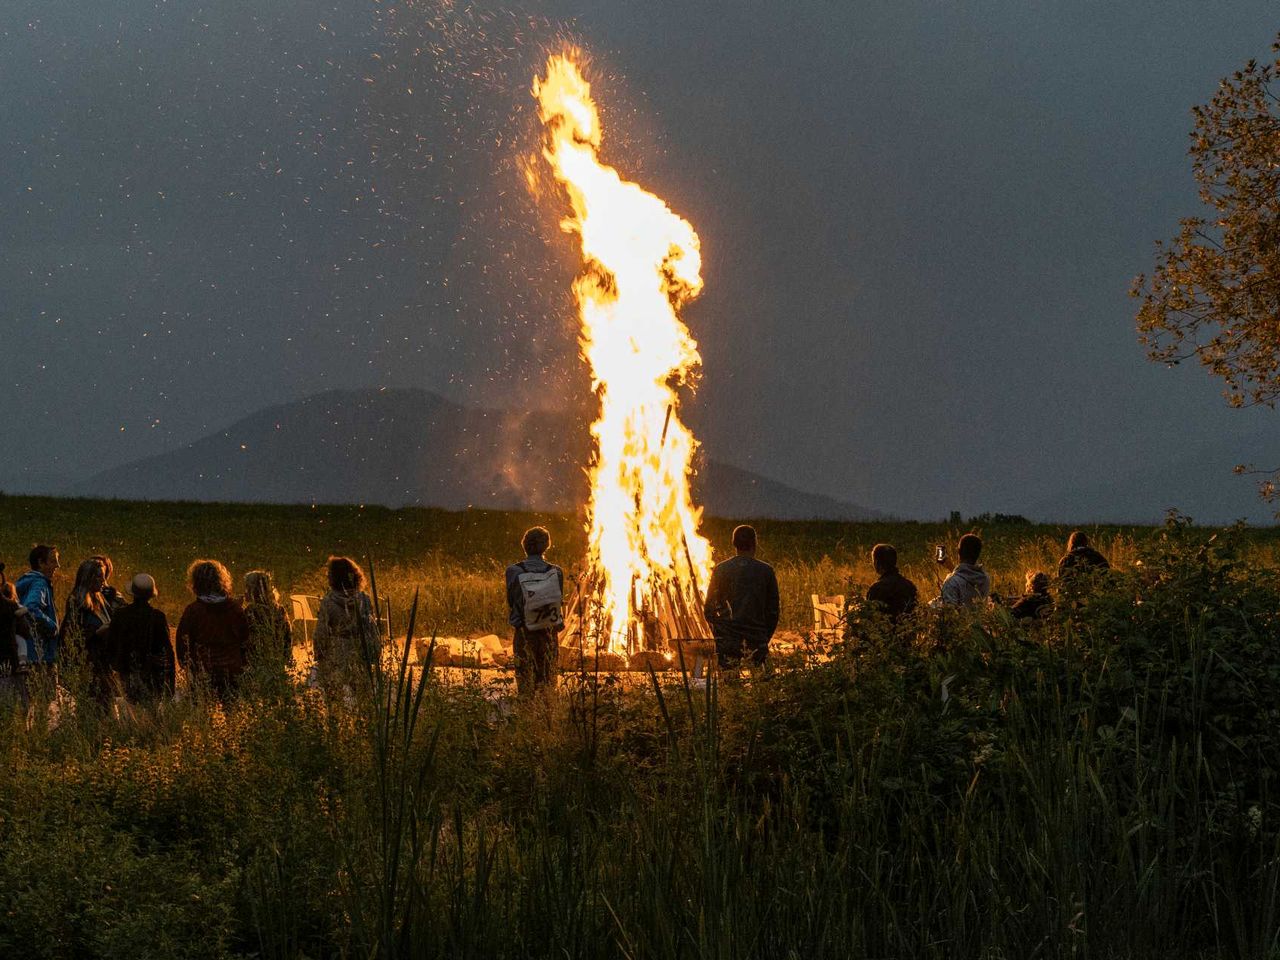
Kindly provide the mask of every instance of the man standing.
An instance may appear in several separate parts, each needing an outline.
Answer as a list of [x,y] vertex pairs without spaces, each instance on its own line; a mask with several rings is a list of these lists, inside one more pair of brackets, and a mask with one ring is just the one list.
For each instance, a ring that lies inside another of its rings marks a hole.
[[738,669],[744,656],[749,656],[752,665],[763,665],[768,654],[768,645],[777,626],[780,614],[779,592],[775,572],[769,564],[756,559],[757,537],[755,529],[748,525],[740,525],[733,531],[732,542],[737,552],[735,556],[716,565],[713,571],[707,593],[704,612],[714,636],[721,669]]
[[939,601],[940,605],[959,608],[967,607],[986,600],[990,593],[991,582],[989,576],[978,562],[983,546],[982,540],[976,534],[966,534],[960,538],[957,548],[960,561],[942,585]]
[[19,578],[16,584],[19,603],[25,608],[35,624],[37,636],[32,638],[32,648],[29,652],[29,662],[33,664],[51,665],[55,663],[58,649],[58,622],[54,600],[52,578],[60,566],[58,550],[52,546],[42,544],[34,547],[29,554],[30,570]]
[[882,609],[895,623],[913,610],[917,601],[917,589],[914,583],[899,573],[896,549],[890,544],[877,544],[872,550],[872,562],[879,579],[867,590],[866,601]]
[[545,528],[538,526],[525,531],[521,543],[526,555],[525,560],[507,567],[505,575],[510,624],[514,629],[513,652],[518,691],[521,695],[554,686],[559,649],[557,635],[563,627],[562,609],[564,577],[562,569],[544,560],[543,556],[550,546],[550,534]]
[[173,695],[175,679],[175,655],[165,614],[150,605],[157,592],[154,579],[146,574],[137,574],[131,582],[132,602],[114,614],[109,627],[107,645],[111,662],[119,678],[125,694],[131,702],[148,701]]

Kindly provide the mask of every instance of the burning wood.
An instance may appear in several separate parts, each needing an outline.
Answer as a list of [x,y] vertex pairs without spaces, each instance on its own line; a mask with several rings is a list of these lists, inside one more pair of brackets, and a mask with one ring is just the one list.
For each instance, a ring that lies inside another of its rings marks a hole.
[[581,322],[580,345],[600,401],[600,414],[591,429],[594,446],[587,513],[588,560],[569,614],[566,641],[620,653],[668,649],[678,640],[699,640],[711,636],[702,612],[701,587],[712,567],[710,543],[698,533],[702,511],[693,504],[689,482],[697,441],[679,416],[680,388],[691,389],[700,363],[697,345],[679,316],[679,309],[702,290],[700,242],[692,226],[656,197],[600,161],[600,118],[587,82],[571,56],[554,55],[532,89],[546,133],[542,154],[569,201],[570,213],[561,226],[579,238],[584,267],[574,286]]

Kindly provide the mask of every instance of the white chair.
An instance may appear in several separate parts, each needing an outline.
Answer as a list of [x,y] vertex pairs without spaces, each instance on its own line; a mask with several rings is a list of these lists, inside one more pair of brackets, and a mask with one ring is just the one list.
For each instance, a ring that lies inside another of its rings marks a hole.
[[304,641],[310,642],[317,619],[317,614],[321,598],[305,595],[291,595],[291,618],[295,629],[301,623]]
[[840,639],[843,633],[846,608],[846,599],[844,595],[825,596],[815,594],[811,596],[814,618],[813,632],[818,638]]

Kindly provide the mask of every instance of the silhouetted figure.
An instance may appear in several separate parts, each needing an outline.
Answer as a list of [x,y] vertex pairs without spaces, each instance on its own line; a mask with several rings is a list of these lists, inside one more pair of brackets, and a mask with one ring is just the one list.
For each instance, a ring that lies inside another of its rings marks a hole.
[[19,625],[26,615],[26,610],[18,603],[16,587],[5,579],[0,571],[0,676],[15,677],[24,672],[19,655]]
[[285,610],[279,601],[279,594],[273,584],[271,575],[268,571],[256,570],[245,574],[244,610],[250,626],[251,649],[255,654],[266,658],[271,662],[286,666],[292,662],[292,635],[290,622]]
[[226,568],[219,561],[202,559],[192,563],[188,570],[190,587],[195,598],[184,610],[177,629],[176,655],[179,664],[194,676],[206,678],[215,695],[222,699],[233,693],[245,668],[249,629],[247,619],[238,601],[231,596],[232,580]]
[[964,608],[986,600],[990,593],[991,582],[989,576],[978,562],[983,546],[981,538],[974,534],[966,534],[960,538],[957,547],[959,562],[941,586],[941,594],[936,603],[946,607]]
[[505,572],[506,593],[509,607],[509,623],[513,629],[513,656],[518,692],[525,695],[541,689],[554,688],[558,656],[558,635],[563,627],[563,597],[564,575],[561,568],[546,561],[543,556],[550,547],[550,533],[543,527],[537,526],[526,530],[520,543],[526,555],[524,560],[508,566]]
[[780,614],[780,600],[775,572],[769,564],[756,559],[757,535],[753,526],[741,525],[733,530],[732,541],[738,555],[715,565],[707,591],[704,613],[714,635],[719,664],[724,669],[737,669],[745,655],[753,665],[762,665],[767,657],[769,643],[777,627]]
[[1010,611],[1015,619],[1042,619],[1052,610],[1053,600],[1049,593],[1050,580],[1047,575],[1039,571],[1027,572],[1024,594],[1010,607]]
[[130,702],[149,702],[172,696],[175,685],[175,654],[165,613],[150,606],[157,593],[154,579],[146,574],[138,574],[132,579],[130,587],[132,602],[119,609],[112,619],[107,637],[111,660],[119,680],[120,688]]
[[914,583],[899,573],[896,548],[888,544],[877,544],[872,551],[872,562],[879,579],[867,590],[866,599],[868,603],[876,606],[896,622],[913,610],[917,602],[918,591]]
[[1058,578],[1065,583],[1077,578],[1080,573],[1090,574],[1108,570],[1110,565],[1106,558],[1090,545],[1088,537],[1083,531],[1077,530],[1070,534],[1067,544],[1067,552],[1060,560],[1058,566]]
[[88,558],[78,566],[72,591],[67,597],[65,613],[60,628],[59,643],[63,650],[81,649],[90,670],[90,695],[101,705],[108,706],[114,694],[112,667],[107,640],[107,634],[112,617],[111,606],[102,592],[105,581],[105,569],[98,558]]
[[41,544],[34,547],[29,554],[30,570],[22,575],[16,583],[19,603],[26,609],[34,624],[36,636],[29,638],[28,659],[30,663],[50,668],[56,662],[58,651],[58,638],[60,630],[54,599],[53,578],[60,566],[58,550],[53,546]]
[[323,682],[359,667],[366,670],[380,663],[381,643],[370,597],[363,589],[366,579],[361,567],[348,557],[332,556],[328,559],[327,574],[329,589],[322,598],[313,635],[313,642],[316,667]]

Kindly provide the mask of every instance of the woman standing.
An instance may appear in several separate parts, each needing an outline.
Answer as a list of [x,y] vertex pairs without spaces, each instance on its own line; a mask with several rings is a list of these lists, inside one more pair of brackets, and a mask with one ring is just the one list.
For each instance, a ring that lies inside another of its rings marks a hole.
[[103,591],[106,580],[106,571],[99,558],[91,557],[78,566],[72,591],[67,599],[59,636],[59,647],[65,651],[81,648],[91,671],[90,692],[95,700],[104,705],[109,703],[113,693],[111,660],[108,649],[107,638],[112,612],[111,606]]
[[260,656],[265,656],[271,663],[281,663],[287,666],[292,663],[292,642],[291,625],[283,607],[279,602],[279,595],[272,582],[272,576],[268,571],[256,570],[245,574],[244,610],[249,623],[251,648]]
[[327,575],[330,588],[321,601],[314,633],[314,646],[316,666],[321,676],[350,668],[358,664],[368,667],[378,663],[381,645],[369,595],[363,591],[365,577],[360,567],[348,557],[331,556],[328,562]]
[[176,652],[179,664],[194,675],[205,676],[214,692],[221,700],[233,692],[246,665],[246,655],[249,642],[249,624],[240,603],[231,596],[232,580],[225,566],[215,560],[200,559],[192,563],[188,570],[190,586],[195,598],[184,610],[177,629]]

